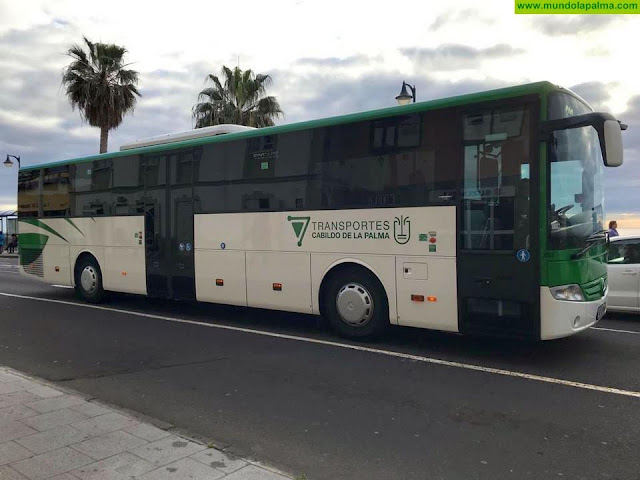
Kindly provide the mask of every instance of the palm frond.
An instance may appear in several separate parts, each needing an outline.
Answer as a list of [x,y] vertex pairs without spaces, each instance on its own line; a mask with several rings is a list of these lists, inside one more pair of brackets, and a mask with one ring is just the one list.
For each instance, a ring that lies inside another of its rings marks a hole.
[[133,70],[124,68],[123,58],[127,51],[124,47],[112,44],[94,43],[87,38],[83,37],[85,46],[73,45],[66,53],[73,61],[62,71],[62,83],[66,90],[66,94],[73,109],[78,109],[83,120],[88,122],[92,126],[110,130],[116,128],[120,125],[125,114],[133,111],[137,100],[141,95],[137,88],[139,73]]
[[238,67],[231,68],[222,66],[220,77],[212,74],[207,75],[207,81],[214,85],[203,89],[198,95],[198,103],[192,108],[192,115],[195,121],[195,128],[198,128],[225,123],[232,123],[251,126],[261,127],[274,125],[274,120],[281,117],[283,113],[275,97],[266,95],[267,88],[272,84],[272,78],[265,74],[255,74],[251,69],[243,70]]

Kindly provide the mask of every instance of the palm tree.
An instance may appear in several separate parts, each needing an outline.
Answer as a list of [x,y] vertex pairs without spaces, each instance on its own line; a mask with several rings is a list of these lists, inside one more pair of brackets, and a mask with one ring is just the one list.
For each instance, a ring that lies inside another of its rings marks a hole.
[[208,75],[207,79],[213,83],[213,87],[206,88],[199,93],[198,102],[193,108],[193,114],[196,128],[228,123],[257,127],[274,126],[274,119],[284,115],[275,97],[266,95],[266,91],[272,81],[270,75],[260,74],[255,75],[251,69],[242,71],[238,66],[232,70],[224,65],[222,69],[223,84],[217,76],[212,74]]
[[139,75],[136,71],[126,69],[123,59],[127,49],[113,44],[93,43],[83,36],[87,51],[77,44],[70,48],[67,53],[73,60],[69,66],[64,69],[62,77],[62,83],[66,88],[66,93],[74,110],[77,107],[83,120],[87,121],[92,126],[100,128],[100,153],[105,153],[107,149],[109,130],[117,128],[121,123],[125,114],[133,110],[136,103],[136,96],[141,96],[136,87]]

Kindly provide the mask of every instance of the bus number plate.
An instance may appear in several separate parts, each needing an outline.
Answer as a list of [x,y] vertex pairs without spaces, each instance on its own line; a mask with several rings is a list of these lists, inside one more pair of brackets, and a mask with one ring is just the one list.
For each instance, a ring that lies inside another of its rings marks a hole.
[[603,303],[597,310],[596,321],[602,320],[600,319],[605,315],[606,311],[606,307],[607,307],[606,303]]

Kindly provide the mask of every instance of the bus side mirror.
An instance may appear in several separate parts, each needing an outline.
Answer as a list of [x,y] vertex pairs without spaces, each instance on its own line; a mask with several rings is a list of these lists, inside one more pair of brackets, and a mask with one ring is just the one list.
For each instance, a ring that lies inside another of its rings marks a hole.
[[621,129],[620,123],[616,120],[605,120],[603,128],[603,138],[600,143],[604,146],[603,156],[605,165],[609,167],[616,167],[622,165],[623,161],[623,149]]
[[622,165],[623,161],[623,148],[621,131],[626,130],[627,126],[622,124],[611,115],[607,113],[599,112],[593,112],[586,114],[547,121],[540,124],[540,132],[544,138],[552,139],[553,131],[577,128],[588,126],[592,126],[597,132],[602,154],[604,165],[608,167],[616,167]]

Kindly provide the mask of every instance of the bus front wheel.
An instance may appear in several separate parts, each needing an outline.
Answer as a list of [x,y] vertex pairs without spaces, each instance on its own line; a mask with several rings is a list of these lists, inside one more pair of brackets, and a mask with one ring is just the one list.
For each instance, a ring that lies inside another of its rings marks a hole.
[[324,296],[324,312],[333,329],[343,336],[350,338],[357,338],[376,337],[381,335],[389,324],[388,302],[383,287],[375,276],[362,268],[353,267],[341,271],[330,278]]
[[81,298],[91,303],[100,303],[104,297],[104,292],[102,284],[102,276],[101,271],[96,261],[91,257],[86,257],[81,259],[76,272],[76,289]]

